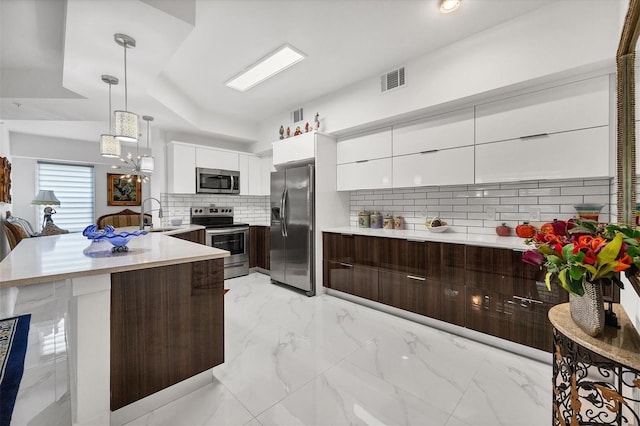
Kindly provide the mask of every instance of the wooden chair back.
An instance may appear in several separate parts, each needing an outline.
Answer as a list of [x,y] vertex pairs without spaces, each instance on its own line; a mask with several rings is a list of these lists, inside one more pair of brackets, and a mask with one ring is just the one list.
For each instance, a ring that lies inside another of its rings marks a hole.
[[[98,228],[103,229],[105,226],[110,225],[117,228],[120,227],[140,226],[140,213],[129,209],[125,209],[120,212],[104,215],[98,218],[97,221]],[[152,220],[152,216],[148,214],[144,214],[145,221],[150,224]]]

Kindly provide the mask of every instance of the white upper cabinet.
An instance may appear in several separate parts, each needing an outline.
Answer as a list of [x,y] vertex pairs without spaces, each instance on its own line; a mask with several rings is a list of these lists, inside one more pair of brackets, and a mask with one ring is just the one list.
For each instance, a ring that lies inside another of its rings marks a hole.
[[272,143],[273,149],[273,164],[278,165],[297,162],[314,159],[315,157],[315,132],[310,132],[277,141]]
[[476,146],[476,183],[501,182],[546,179],[563,179],[593,177],[604,177],[609,175],[609,126],[545,135],[537,137],[491,143]]
[[470,184],[474,183],[474,146],[468,146],[459,148],[440,150],[435,150],[422,153],[393,157],[393,187],[397,188],[436,185],[447,185]]
[[196,178],[195,174],[196,164],[196,148],[193,146],[173,143],[169,143],[167,147],[167,154],[168,171],[167,175],[168,185],[168,192],[172,193],[195,194],[195,184]]
[[261,177],[260,181],[261,187],[259,195],[270,195],[270,180],[271,172],[276,170],[273,167],[273,161],[272,156],[266,156],[260,158],[260,163]]
[[337,165],[337,190],[342,191],[363,189],[388,188],[392,187],[392,160],[390,156],[389,158],[370,160],[363,160],[359,162],[340,164]]
[[502,100],[476,106],[476,144],[522,138],[601,126],[607,126],[609,122],[609,76],[606,75],[512,97]]
[[239,155],[237,152],[201,147],[196,147],[196,167],[238,171],[239,169]]
[[474,108],[470,107],[465,109],[439,115],[393,127],[393,156],[422,153],[429,151],[472,145],[474,144]]
[[347,139],[338,141],[337,146],[337,164],[353,163],[359,161],[392,157],[392,133],[391,128],[361,135]]

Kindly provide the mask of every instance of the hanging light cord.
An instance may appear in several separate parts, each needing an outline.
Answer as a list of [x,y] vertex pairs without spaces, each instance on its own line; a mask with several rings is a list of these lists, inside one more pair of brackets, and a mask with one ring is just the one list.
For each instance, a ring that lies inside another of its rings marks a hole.
[[111,110],[112,105],[111,104],[111,93],[112,83],[113,82],[109,81],[109,108],[108,112],[109,120],[109,134],[111,134],[112,130]]
[[126,39],[123,43],[124,53],[124,76],[125,102],[125,110],[128,111],[128,102],[127,71],[127,57],[126,53],[127,49],[127,44]]
[[149,143],[150,121],[151,120],[147,120],[147,147],[148,155],[150,155]]

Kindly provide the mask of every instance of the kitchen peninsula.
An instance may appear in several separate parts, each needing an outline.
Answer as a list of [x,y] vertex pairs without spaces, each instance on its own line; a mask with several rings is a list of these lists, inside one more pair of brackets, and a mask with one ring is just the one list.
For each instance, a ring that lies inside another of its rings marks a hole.
[[82,252],[91,242],[80,234],[70,234],[24,239],[0,264],[0,288],[28,286],[54,282],[62,283],[68,294],[69,306],[66,327],[68,334],[68,350],[73,424],[121,424],[200,385],[206,378],[208,370],[224,361],[223,258],[229,255],[226,251],[186,241],[157,231],[133,239],[128,244],[129,252],[102,257],[87,257]]

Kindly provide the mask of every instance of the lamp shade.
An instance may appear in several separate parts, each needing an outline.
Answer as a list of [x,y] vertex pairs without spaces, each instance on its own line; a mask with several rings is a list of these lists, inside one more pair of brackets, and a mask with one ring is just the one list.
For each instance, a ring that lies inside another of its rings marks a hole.
[[145,155],[140,158],[140,163],[139,163],[141,171],[147,173],[153,173],[154,169],[154,157]]
[[108,157],[116,158],[120,156],[121,152],[121,146],[119,141],[112,135],[106,134],[102,134],[100,141],[100,152],[101,156]]
[[114,111],[115,133],[115,138],[121,141],[130,142],[136,142],[138,139],[138,115],[129,111],[117,110]]
[[50,190],[39,190],[37,196],[32,200],[31,204],[36,205],[60,205],[60,201],[55,197],[54,191]]

